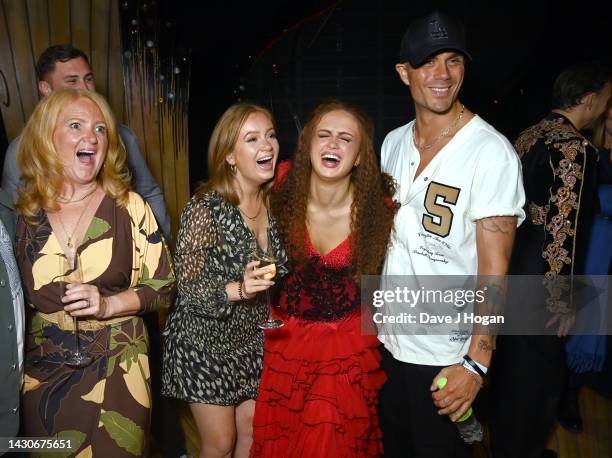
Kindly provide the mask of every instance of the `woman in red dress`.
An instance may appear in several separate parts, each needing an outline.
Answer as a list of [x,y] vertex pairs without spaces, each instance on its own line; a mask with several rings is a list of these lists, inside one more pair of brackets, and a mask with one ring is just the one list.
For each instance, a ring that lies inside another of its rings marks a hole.
[[285,323],[284,328],[266,333],[263,373],[255,411],[252,456],[279,457],[362,457],[379,456],[382,452],[382,440],[377,418],[378,393],[386,378],[381,368],[376,335],[363,335],[361,328],[362,313],[359,283],[362,275],[379,273],[387,250],[395,209],[391,199],[394,187],[388,176],[381,176],[372,142],[373,124],[361,109],[345,103],[334,101],[319,105],[301,133],[292,168],[287,172],[287,166],[279,165],[280,184],[272,199],[272,209],[278,219],[280,233],[290,258],[291,271],[281,290],[278,313]]

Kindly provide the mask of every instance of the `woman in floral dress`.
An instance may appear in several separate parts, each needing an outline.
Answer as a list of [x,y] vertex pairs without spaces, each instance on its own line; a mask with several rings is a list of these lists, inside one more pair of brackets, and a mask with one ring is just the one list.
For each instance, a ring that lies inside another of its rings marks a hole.
[[[24,436],[70,439],[74,457],[102,456],[123,457],[147,455],[151,401],[147,334],[140,314],[170,305],[174,277],[168,251],[150,209],[140,196],[129,191],[129,176],[125,170],[125,151],[118,138],[112,113],[103,98],[95,93],[70,89],[53,92],[39,103],[21,135],[18,158],[24,184],[17,205],[20,215],[17,226],[17,260],[23,280],[26,301],[31,311],[27,331],[23,400]],[[82,352],[92,360],[84,368],[66,364],[76,347],[77,338]],[[78,317],[78,335],[75,339],[73,317]]]

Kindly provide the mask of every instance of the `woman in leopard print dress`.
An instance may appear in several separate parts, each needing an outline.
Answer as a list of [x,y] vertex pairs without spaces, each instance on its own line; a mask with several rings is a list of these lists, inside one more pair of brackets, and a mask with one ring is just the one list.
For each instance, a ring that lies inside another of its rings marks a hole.
[[258,262],[252,261],[254,248],[258,245],[267,248],[267,243],[278,260],[278,274],[284,274],[285,254],[280,244],[274,220],[268,212],[267,197],[273,178],[279,148],[271,114],[263,108],[247,104],[235,104],[224,113],[214,129],[209,146],[209,181],[200,187],[184,209],[181,219],[175,257],[178,288],[178,298],[167,322],[164,343],[163,393],[187,401],[195,418],[202,444],[201,456],[247,456],[251,441],[252,417],[262,369],[263,334],[256,324],[267,318],[268,310],[261,293],[275,283],[262,277],[270,267],[258,268]]

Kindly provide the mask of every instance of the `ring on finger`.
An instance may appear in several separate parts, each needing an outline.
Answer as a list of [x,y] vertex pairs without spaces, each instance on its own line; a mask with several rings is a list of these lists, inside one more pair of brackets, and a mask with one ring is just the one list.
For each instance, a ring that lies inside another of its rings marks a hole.
[[85,299],[86,303],[86,308],[92,307],[91,306],[91,302],[89,298]]

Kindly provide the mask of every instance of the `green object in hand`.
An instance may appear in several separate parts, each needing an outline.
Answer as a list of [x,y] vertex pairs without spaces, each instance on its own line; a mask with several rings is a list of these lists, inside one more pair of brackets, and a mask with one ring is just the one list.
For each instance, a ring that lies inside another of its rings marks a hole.
[[[443,389],[446,385],[448,381],[446,377],[440,377],[436,382],[438,389]],[[472,414],[472,409],[471,407],[456,421],[458,422],[462,422],[468,419]]]

